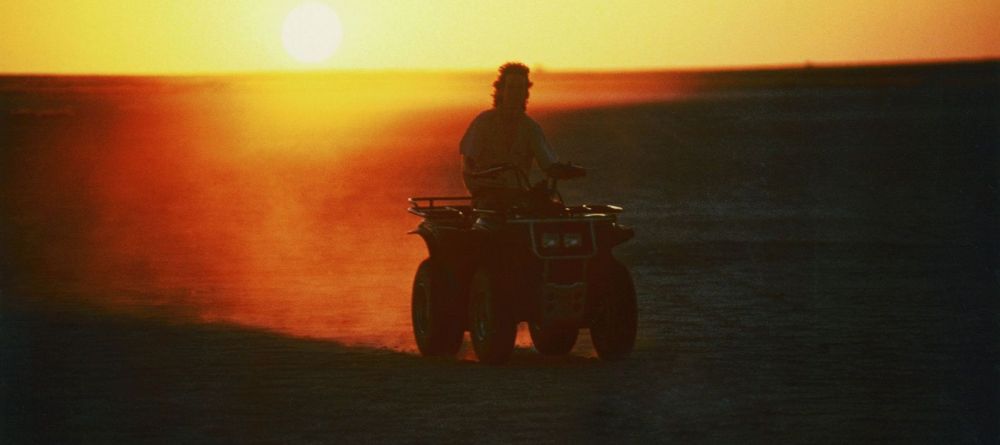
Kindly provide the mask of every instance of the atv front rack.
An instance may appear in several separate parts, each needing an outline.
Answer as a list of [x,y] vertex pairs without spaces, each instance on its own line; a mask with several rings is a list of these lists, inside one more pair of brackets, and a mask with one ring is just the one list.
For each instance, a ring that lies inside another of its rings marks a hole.
[[[412,197],[407,199],[410,204],[409,212],[421,217],[433,220],[463,220],[477,213],[495,214],[500,212],[495,210],[475,209],[472,205],[472,198],[468,196],[460,197]],[[565,217],[597,216],[602,215],[612,216],[622,212],[622,208],[614,205],[592,204],[565,207],[559,212]]]
[[589,215],[593,214],[616,215],[624,211],[621,207],[613,205],[595,204],[586,204],[582,205],[572,206],[565,208],[565,212],[570,215]]

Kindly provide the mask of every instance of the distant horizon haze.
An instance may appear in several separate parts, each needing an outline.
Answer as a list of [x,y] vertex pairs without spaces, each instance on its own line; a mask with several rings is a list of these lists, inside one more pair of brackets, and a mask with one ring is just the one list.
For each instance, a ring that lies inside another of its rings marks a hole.
[[[947,65],[991,64],[1000,63],[1000,55],[996,56],[886,60],[867,60],[832,62],[809,60],[785,63],[737,65],[648,67],[610,68],[582,68],[578,67],[556,68],[541,64],[529,65],[532,75],[606,75],[677,74],[699,74],[780,71],[790,71],[806,69],[820,69],[839,70]],[[434,68],[348,68],[328,67],[306,70],[265,69],[238,71],[187,71],[165,72],[144,71],[102,72],[66,72],[0,71],[0,78],[9,77],[187,77],[304,75],[308,76],[339,75],[381,75],[407,74],[414,75],[490,75],[494,75],[498,67]]]

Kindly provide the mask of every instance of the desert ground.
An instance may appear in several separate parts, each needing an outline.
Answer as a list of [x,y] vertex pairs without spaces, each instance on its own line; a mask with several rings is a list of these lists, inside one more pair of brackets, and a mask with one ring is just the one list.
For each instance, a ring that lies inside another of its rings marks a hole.
[[632,270],[639,300],[639,334],[634,354],[621,362],[596,359],[585,331],[569,357],[541,357],[521,331],[515,355],[507,366],[480,366],[466,343],[456,359],[420,358],[410,333],[409,292],[414,270],[426,253],[420,239],[405,233],[420,221],[406,212],[407,196],[463,194],[456,143],[474,114],[489,106],[489,75],[387,74],[181,78],[0,78],[0,440],[5,443],[456,443],[1000,443],[1000,268],[1000,63],[961,64],[739,71],[611,74],[536,73],[529,110],[562,158],[589,167],[587,178],[561,184],[566,202],[617,203],[638,235],[615,253]]

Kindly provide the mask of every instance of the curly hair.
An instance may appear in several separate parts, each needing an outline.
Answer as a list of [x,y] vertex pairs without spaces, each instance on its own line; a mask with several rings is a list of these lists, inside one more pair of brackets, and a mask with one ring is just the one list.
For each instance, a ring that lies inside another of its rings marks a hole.
[[[518,62],[508,62],[499,67],[497,79],[493,83],[494,90],[492,95],[493,99],[493,107],[498,108],[501,104],[503,100],[504,91],[506,79],[509,74],[519,74],[523,75],[527,78],[530,71],[529,67],[522,63]],[[534,85],[529,79],[527,86],[529,88]]]

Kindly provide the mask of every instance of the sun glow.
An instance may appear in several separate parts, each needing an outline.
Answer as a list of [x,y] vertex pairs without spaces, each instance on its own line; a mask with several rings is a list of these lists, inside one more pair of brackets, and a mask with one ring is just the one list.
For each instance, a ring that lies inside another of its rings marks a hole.
[[338,15],[327,5],[321,2],[311,1],[300,4],[287,15],[282,28],[282,39],[284,47],[288,54],[299,62],[313,64],[324,62],[331,57],[341,43],[342,37],[342,29]]
[[589,0],[500,3],[508,6],[484,9],[483,2],[460,0],[267,0],[243,1],[161,0],[36,0],[28,1],[0,1],[0,73],[101,74],[172,74],[268,72],[326,67],[368,70],[472,70],[492,73],[502,61],[517,60],[552,71],[627,70],[771,65],[850,64],[873,62],[1000,58],[1000,11],[995,0],[803,0],[792,2],[786,0],[681,2],[638,0]]

